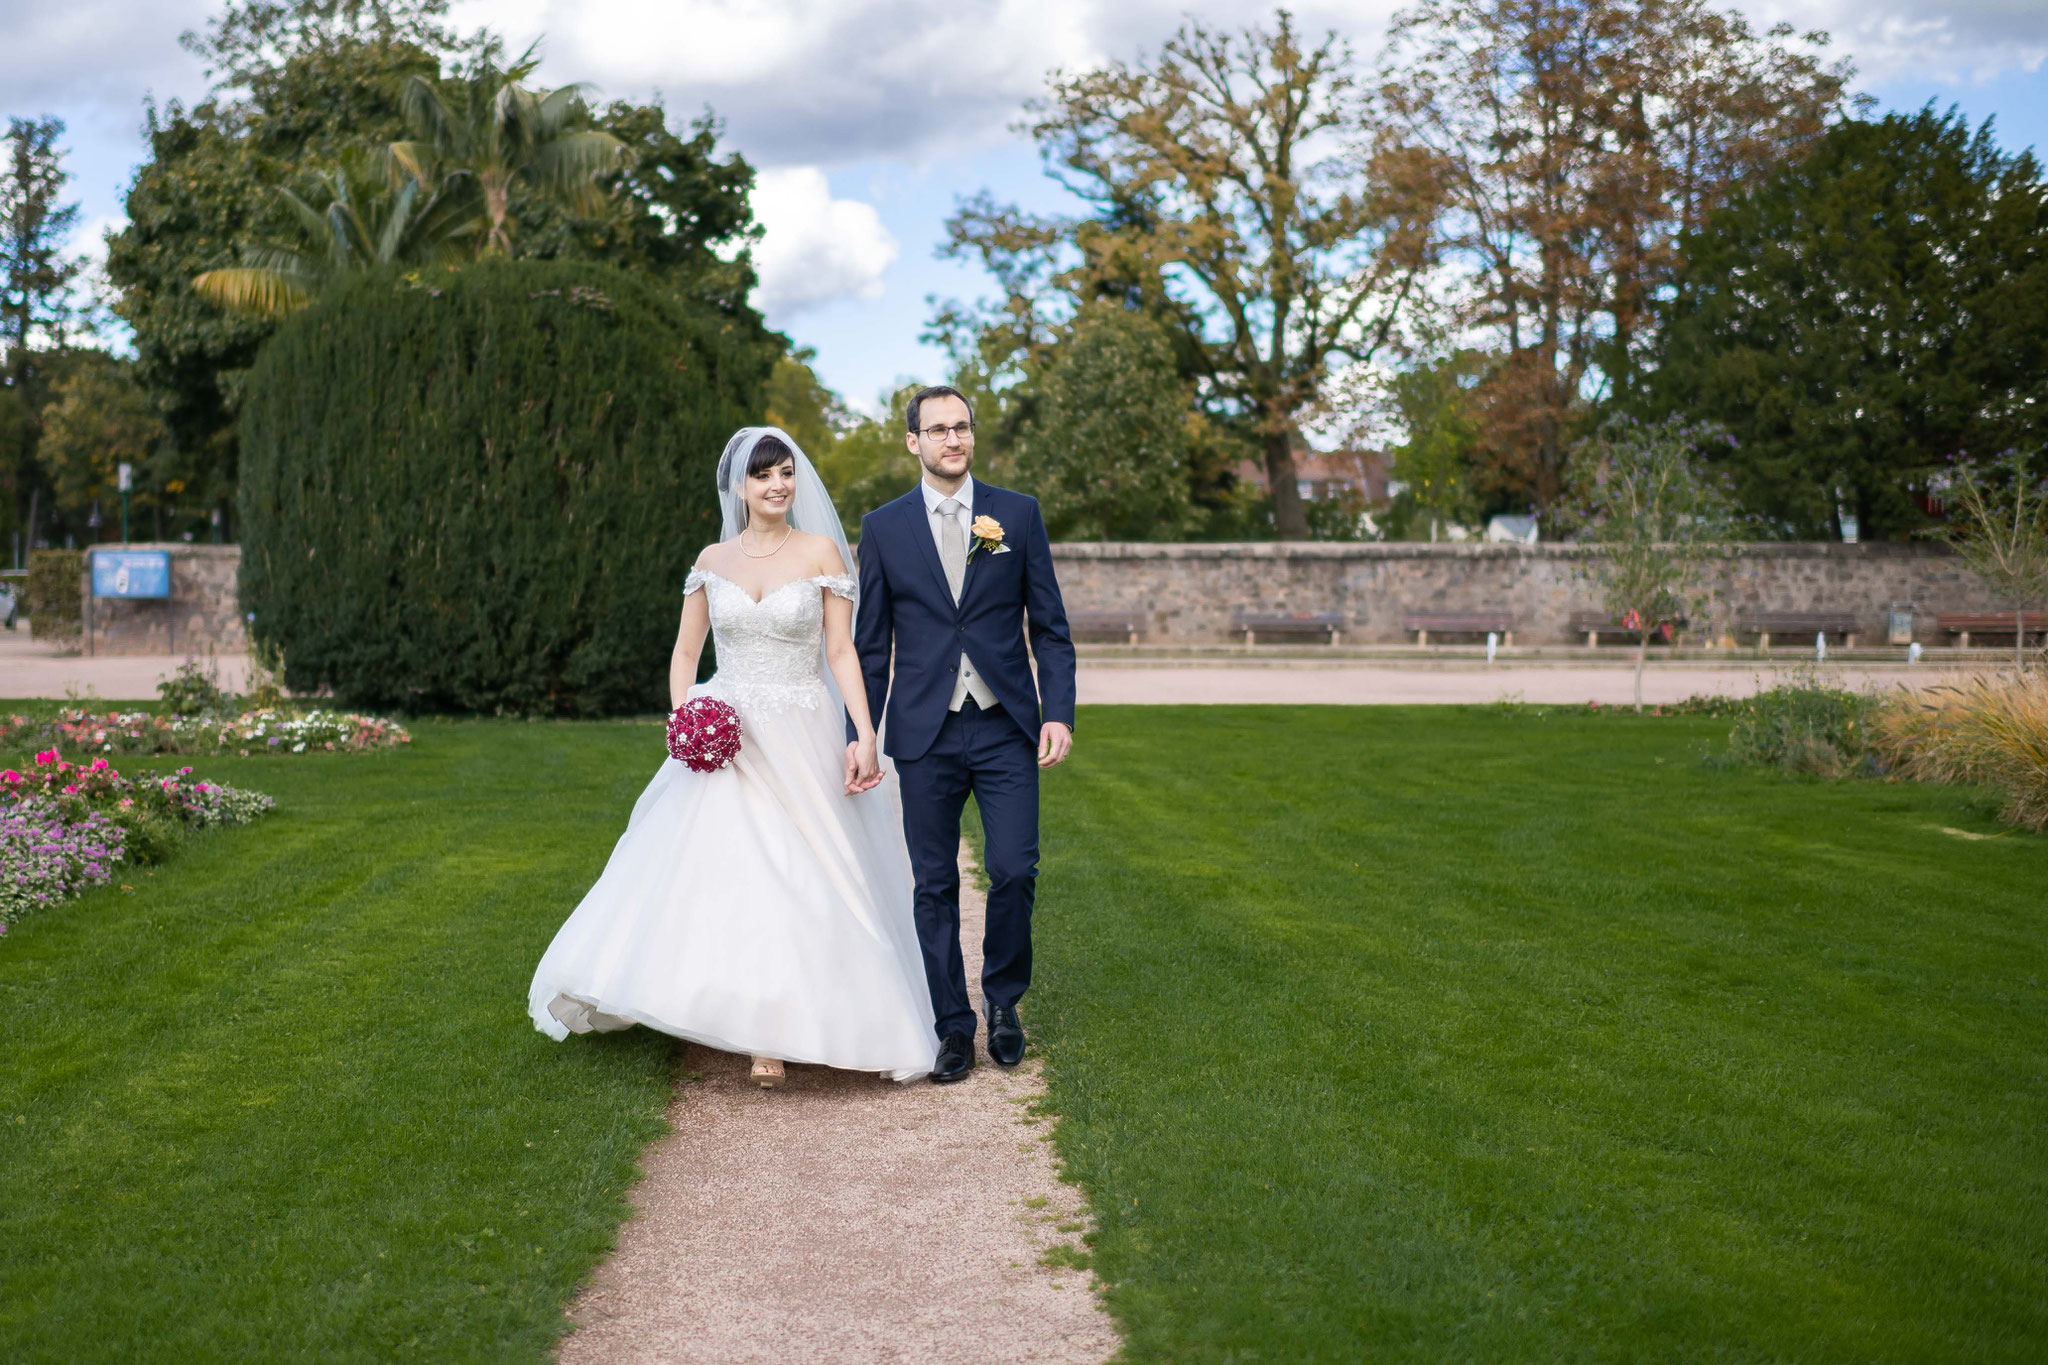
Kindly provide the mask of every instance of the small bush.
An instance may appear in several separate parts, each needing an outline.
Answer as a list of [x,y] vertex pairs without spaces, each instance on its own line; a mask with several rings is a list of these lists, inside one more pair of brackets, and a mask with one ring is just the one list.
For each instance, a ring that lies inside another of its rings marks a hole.
[[1873,718],[1871,742],[1875,752],[1898,775],[1924,781],[1991,785],[2005,795],[2004,821],[2039,832],[2048,832],[2048,676],[2037,672],[1974,676],[1947,682],[1917,694],[1903,692],[1888,699]]
[[1875,771],[1870,750],[1870,713],[1874,704],[1871,697],[1821,683],[1817,677],[1801,675],[1784,685],[1770,688],[1732,706],[1735,722],[1729,737],[1729,757],[1740,764],[1772,768],[1793,775],[1839,778]]
[[35,550],[30,553],[23,610],[30,620],[32,634],[36,639],[69,641],[78,639],[82,632],[81,586],[84,569],[84,552],[73,550]]
[[169,715],[181,717],[191,717],[220,714],[231,709],[234,700],[218,685],[217,668],[203,668],[196,660],[188,660],[176,670],[175,676],[158,683],[159,697]]

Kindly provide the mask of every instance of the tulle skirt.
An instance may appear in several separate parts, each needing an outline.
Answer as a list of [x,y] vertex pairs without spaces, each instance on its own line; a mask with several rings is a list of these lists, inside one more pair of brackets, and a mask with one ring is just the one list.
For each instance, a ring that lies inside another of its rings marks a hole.
[[[637,803],[602,875],[554,938],[537,968],[529,996],[535,1026],[553,1038],[638,1024],[726,1051],[881,1073],[902,1081],[928,1074],[935,1057],[934,1017],[912,915],[912,885],[895,777],[857,797],[844,794],[844,715],[825,705],[746,706],[728,695],[742,714],[742,750],[730,766],[704,775],[666,758]],[[715,679],[696,693],[724,696]]]

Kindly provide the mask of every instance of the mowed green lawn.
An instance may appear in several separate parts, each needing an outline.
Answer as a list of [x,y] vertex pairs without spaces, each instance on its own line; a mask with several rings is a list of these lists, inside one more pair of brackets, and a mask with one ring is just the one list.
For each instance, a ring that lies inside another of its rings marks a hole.
[[[1048,780],[1038,977],[1025,1014],[1048,1058],[1064,1153],[1101,1215],[1096,1260],[1138,1360],[2030,1359],[2048,1339],[2048,840],[1996,833],[1989,800],[1965,792],[1872,784],[1812,785],[1702,767],[1695,754],[1724,725],[1474,709],[1091,709],[1077,759]],[[606,1250],[671,1086],[671,1049],[642,1031],[549,1044],[524,1018],[524,991],[537,954],[600,867],[659,751],[653,725],[422,724],[408,752],[206,763],[201,771],[277,794],[281,810],[254,827],[203,837],[167,867],[30,918],[0,939],[0,1360],[532,1360],[546,1357],[576,1284]]]
[[1863,783],[1821,785],[1705,766],[1697,755],[1726,722],[1594,717],[1516,709],[1125,709],[1084,714],[1076,759],[1048,785],[1036,985],[1024,1011],[1047,1058],[1061,1150],[1101,1219],[1094,1261],[1136,1361],[1577,1360],[2021,1361],[2048,1358],[2048,839],[1999,832],[1990,798],[1959,790]]
[[407,752],[199,762],[200,773],[272,793],[280,808],[254,826],[205,835],[160,869],[23,920],[0,945],[0,1361],[391,1360],[504,1361],[546,1358],[570,1293],[612,1242],[640,1150],[658,1133],[671,1086],[672,1048],[645,1031],[549,1043],[524,1016],[532,964],[600,867],[661,751],[657,726],[423,723]]

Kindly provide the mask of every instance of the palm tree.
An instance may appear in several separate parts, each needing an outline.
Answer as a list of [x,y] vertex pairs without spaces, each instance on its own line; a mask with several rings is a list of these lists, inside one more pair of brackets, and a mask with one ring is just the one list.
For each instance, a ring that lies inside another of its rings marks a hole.
[[389,155],[356,151],[345,155],[334,170],[308,175],[303,194],[287,187],[277,190],[297,240],[256,244],[243,248],[240,265],[207,271],[191,281],[197,292],[235,311],[278,317],[306,306],[334,277],[389,264],[433,264],[465,257],[483,224],[474,184],[461,172],[444,177],[430,192],[411,172],[400,172]]
[[523,186],[557,198],[578,212],[592,212],[603,198],[598,178],[631,162],[632,150],[611,134],[589,128],[581,85],[569,85],[551,91],[530,89],[521,83],[539,66],[536,43],[504,70],[494,66],[495,44],[459,82],[452,103],[437,83],[417,75],[406,80],[401,106],[414,138],[390,145],[392,158],[425,185],[449,174],[468,174],[480,194],[486,226],[481,249],[507,255],[512,249],[511,207],[515,190]]

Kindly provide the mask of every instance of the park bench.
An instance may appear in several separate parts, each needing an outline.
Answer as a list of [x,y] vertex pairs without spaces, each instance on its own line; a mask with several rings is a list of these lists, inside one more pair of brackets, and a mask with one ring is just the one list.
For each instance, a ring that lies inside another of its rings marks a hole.
[[1081,611],[1068,613],[1069,635],[1075,639],[1111,640],[1121,643],[1138,644],[1143,623],[1138,613],[1114,611]]
[[1859,620],[1854,613],[1842,611],[1753,611],[1738,613],[1734,628],[1739,632],[1757,634],[1761,650],[1769,650],[1773,634],[1807,639],[1826,634],[1837,634],[1843,637],[1845,646],[1853,649]]
[[[1600,635],[1616,635],[1631,644],[1638,639],[1638,630],[1609,615],[1593,612],[1578,612],[1570,616],[1569,633],[1585,636],[1588,647],[1597,647]],[[1675,642],[1688,623],[1682,618],[1670,623],[1671,634],[1668,638]]]
[[1514,617],[1505,612],[1479,612],[1475,613],[1425,613],[1409,614],[1403,618],[1403,630],[1416,633],[1418,646],[1427,646],[1430,632],[1453,634],[1500,634],[1504,644],[1513,645]]
[[1245,645],[1257,644],[1259,636],[1304,637],[1325,636],[1328,644],[1337,645],[1345,623],[1343,614],[1334,612],[1316,613],[1266,614],[1241,611],[1235,615],[1233,630],[1243,633]]
[[[1938,628],[1943,632],[1957,636],[1960,647],[1969,649],[1971,634],[2012,634],[2015,630],[2015,613],[1944,613],[1937,616]],[[2025,632],[2048,632],[2048,613],[2028,612],[2020,614],[2019,628]]]

